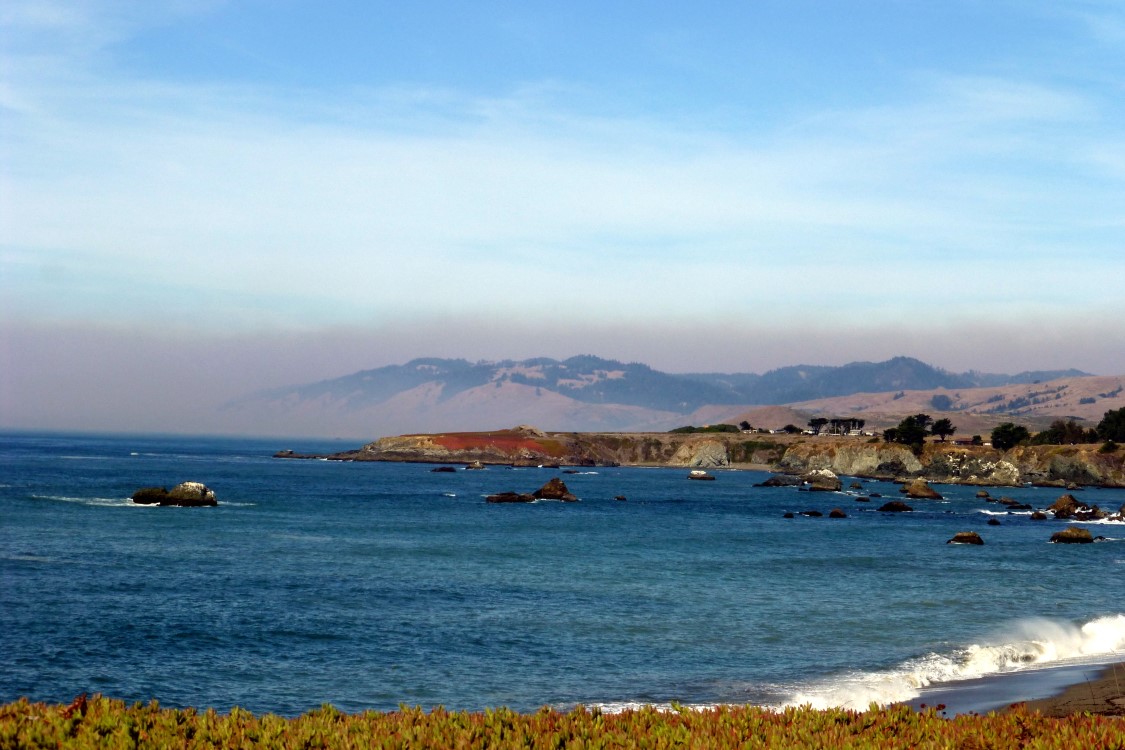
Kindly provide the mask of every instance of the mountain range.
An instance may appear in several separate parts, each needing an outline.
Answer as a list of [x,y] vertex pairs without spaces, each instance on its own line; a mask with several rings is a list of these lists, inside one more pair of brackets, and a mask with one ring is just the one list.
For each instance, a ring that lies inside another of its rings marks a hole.
[[[964,391],[1011,386],[1031,388],[1043,382],[1094,377],[1077,370],[1025,372],[1014,375],[972,372],[953,373],[905,356],[881,362],[856,362],[840,366],[792,366],[761,373],[665,373],[644,365],[585,355],[562,360],[542,358],[493,362],[428,358],[362,371],[334,379],[251,394],[223,407],[230,417],[244,417],[279,433],[368,438],[410,432],[497,429],[523,423],[560,431],[631,431],[666,430],[680,425],[731,420],[740,415],[756,413],[758,421],[798,420],[819,412],[814,401],[863,394],[954,391],[964,404]],[[752,407],[803,404],[806,408],[753,412]],[[936,404],[952,408],[958,402],[948,396]]]

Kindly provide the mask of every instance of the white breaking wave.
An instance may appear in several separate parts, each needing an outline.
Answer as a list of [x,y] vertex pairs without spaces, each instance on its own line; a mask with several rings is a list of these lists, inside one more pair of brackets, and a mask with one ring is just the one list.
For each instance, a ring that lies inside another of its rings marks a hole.
[[930,654],[882,672],[858,672],[844,675],[803,688],[783,704],[797,706],[808,704],[815,708],[841,707],[861,710],[873,703],[883,705],[911,700],[919,696],[922,689],[930,685],[1050,666],[1106,660],[1125,648],[1125,614],[1098,618],[1080,626],[1049,619],[1033,619],[1016,623],[1008,634],[996,644],[976,644],[945,654]]
[[134,503],[130,498],[99,498],[41,495],[32,495],[32,499],[74,503],[92,506],[107,507],[157,507],[143,504]]

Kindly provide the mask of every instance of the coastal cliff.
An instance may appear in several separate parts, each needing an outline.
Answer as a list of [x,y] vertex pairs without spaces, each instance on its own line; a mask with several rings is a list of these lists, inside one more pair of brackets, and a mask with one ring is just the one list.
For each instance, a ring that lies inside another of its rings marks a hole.
[[993,486],[1015,486],[1029,483],[1048,486],[1125,486],[1125,452],[1101,453],[1098,445],[1067,445],[1018,446],[1005,452],[986,446],[964,446],[929,442],[917,456],[907,446],[884,443],[857,443],[853,441],[816,438],[790,445],[774,469],[789,473],[802,473],[817,469],[829,469],[836,474],[885,479],[921,477],[933,482]]
[[631,466],[722,467],[753,468],[800,475],[825,468],[838,475],[885,479],[923,478],[933,482],[990,486],[1016,486],[1029,483],[1048,486],[1125,486],[1125,449],[1103,454],[1097,445],[1019,446],[1004,452],[988,446],[972,446],[935,442],[926,444],[919,455],[904,445],[871,441],[857,437],[760,435],[748,433],[549,433],[526,425],[512,429],[487,432],[422,434],[384,437],[357,450],[329,457],[339,460],[512,465]]
[[555,464],[581,466],[610,465],[716,467],[736,465],[770,468],[781,459],[785,451],[784,443],[740,435],[657,433],[547,433],[532,427],[522,426],[515,429],[486,432],[405,435],[381,438],[357,451],[333,457],[350,460],[449,463],[469,463],[521,465]]

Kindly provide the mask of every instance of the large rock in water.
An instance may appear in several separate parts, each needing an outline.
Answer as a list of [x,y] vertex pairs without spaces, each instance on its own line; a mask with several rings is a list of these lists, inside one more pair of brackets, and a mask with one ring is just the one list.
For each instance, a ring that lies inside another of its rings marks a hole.
[[1075,497],[1069,494],[1066,494],[1059,497],[1047,510],[1052,512],[1057,519],[1067,519],[1073,517],[1081,506]]
[[947,541],[947,544],[957,544],[980,545],[984,544],[983,540],[977,532],[971,531],[967,532],[957,532],[952,538]]
[[214,492],[204,484],[197,482],[184,482],[177,485],[170,491],[162,487],[148,487],[137,490],[132,496],[133,502],[139,504],[154,504],[162,506],[195,507],[208,507],[218,505]]
[[806,473],[802,478],[809,486],[809,491],[821,491],[836,492],[841,490],[842,486],[842,482],[836,474],[828,469],[818,469]]
[[579,500],[576,496],[570,493],[564,482],[560,478],[556,477],[550,480],[543,486],[534,492],[533,496],[538,499],[543,499],[558,500],[566,502],[573,502]]
[[916,499],[942,499],[942,495],[930,487],[924,479],[920,478],[916,478],[905,486],[905,493],[909,498]]
[[1094,540],[1091,533],[1088,529],[1080,527],[1071,527],[1052,534],[1050,541],[1052,543],[1058,543],[1079,544],[1092,543]]
[[781,474],[775,474],[763,482],[757,484],[758,487],[793,487],[800,486],[803,482],[799,477],[791,475]]
[[884,512],[912,512],[913,508],[904,502],[898,501],[889,501],[881,506],[877,511]]

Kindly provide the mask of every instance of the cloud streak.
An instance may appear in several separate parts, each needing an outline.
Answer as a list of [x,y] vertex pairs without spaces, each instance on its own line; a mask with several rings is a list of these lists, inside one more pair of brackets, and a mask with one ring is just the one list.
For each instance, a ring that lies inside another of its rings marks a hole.
[[[1122,183],[1110,169],[1084,186],[1078,181],[1101,165],[1088,154],[1105,152],[1090,141],[1034,134],[1037,122],[1059,118],[1076,128],[1092,120],[1083,102],[1047,90],[973,80],[940,82],[924,105],[896,110],[825,115],[793,136],[733,139],[663,129],[653,137],[653,123],[555,118],[557,133],[536,132],[537,113],[524,114],[513,104],[502,118],[423,137],[381,130],[377,119],[366,127],[294,124],[224,106],[204,116],[171,114],[217,105],[211,92],[175,90],[177,105],[99,126],[79,114],[53,114],[53,129],[40,117],[18,117],[20,153],[11,153],[6,192],[11,198],[7,259],[18,274],[34,255],[42,259],[39,271],[128,287],[187,287],[215,308],[245,314],[256,297],[280,315],[285,300],[297,300],[294,323],[311,315],[330,325],[404,309],[422,312],[456,296],[470,307],[504,303],[505,292],[562,277],[572,297],[595,316],[606,313],[606,293],[635,305],[667,305],[684,270],[749,287],[763,277],[780,302],[828,280],[875,289],[893,305],[907,302],[901,289],[922,274],[946,289],[948,303],[964,309],[986,290],[966,287],[957,277],[992,278],[998,266],[1022,289],[1027,306],[1047,302],[1041,274],[1059,278],[1052,257],[1062,249],[1117,269],[1116,237],[1100,230],[1121,223]],[[1085,278],[1087,296],[1104,301],[1116,291]],[[133,94],[91,95],[125,110]],[[419,112],[415,132],[439,129],[440,123]],[[62,284],[51,296],[84,296],[82,286]],[[40,158],[47,153],[59,174],[44,180]],[[1075,183],[1063,194],[1047,178],[1052,176]],[[934,110],[947,111],[946,122],[934,122]]]

